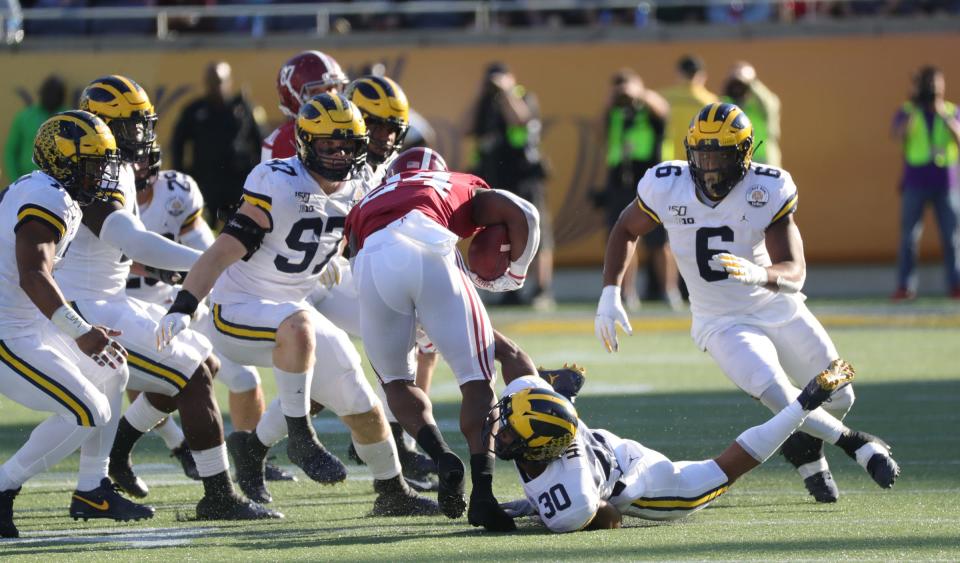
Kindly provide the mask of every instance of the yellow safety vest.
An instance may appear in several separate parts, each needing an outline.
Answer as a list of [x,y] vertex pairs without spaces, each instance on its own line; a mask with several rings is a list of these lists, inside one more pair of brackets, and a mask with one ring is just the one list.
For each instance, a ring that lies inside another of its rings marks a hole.
[[[909,118],[904,145],[905,162],[911,166],[923,166],[932,163],[936,166],[942,168],[955,165],[960,161],[960,152],[956,141],[943,119],[938,115],[934,115],[932,135],[929,130],[923,110],[917,107],[913,103],[907,102],[902,108]],[[945,102],[946,110],[951,115],[955,115],[956,107],[953,103]]]

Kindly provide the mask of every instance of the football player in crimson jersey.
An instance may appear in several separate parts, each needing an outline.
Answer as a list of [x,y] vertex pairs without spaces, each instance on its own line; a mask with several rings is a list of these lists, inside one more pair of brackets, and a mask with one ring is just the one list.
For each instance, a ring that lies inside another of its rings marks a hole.
[[[423,390],[414,385],[415,367],[410,353],[414,345],[418,321],[454,373],[462,390],[461,427],[471,454],[472,489],[468,517],[471,524],[493,530],[514,530],[513,520],[499,507],[492,491],[494,459],[482,431],[484,419],[494,401],[494,337],[490,321],[474,286],[499,292],[520,289],[539,242],[539,215],[532,205],[508,192],[490,189],[482,179],[472,175],[433,169],[404,172],[392,177],[366,195],[349,213],[344,231],[355,257],[354,277],[360,297],[360,327],[367,355],[385,390],[390,407],[405,429],[437,464],[439,480],[438,500],[445,515],[456,519],[465,511],[464,483],[465,465],[445,442],[432,415],[431,401]],[[484,281],[465,268],[455,243],[490,224],[505,224],[512,247],[509,271],[493,281]]]
[[[712,103],[695,115],[686,138],[687,161],[669,161],[650,169],[639,182],[636,201],[624,210],[609,237],[604,261],[603,290],[596,314],[596,334],[609,352],[617,351],[616,323],[632,332],[620,299],[620,288],[627,260],[638,238],[661,223],[667,230],[679,269],[689,289],[693,319],[692,334],[699,348],[708,352],[736,385],[776,413],[787,406],[807,382],[840,358],[836,348],[820,323],[805,306],[801,290],[806,274],[801,236],[793,215],[798,201],[797,188],[788,172],[779,168],[750,164],[755,145],[752,125],[741,109],[733,104]],[[784,443],[783,454],[797,468],[810,494],[819,502],[836,502],[839,493],[823,454],[823,441],[835,444],[856,460],[879,486],[889,489],[900,472],[885,442],[873,436],[848,429],[841,421],[855,401],[852,386],[846,386],[804,420],[799,432]]]
[[296,154],[295,133],[295,121],[302,104],[321,93],[336,93],[348,84],[348,78],[334,58],[320,51],[310,50],[299,53],[285,62],[279,70],[276,84],[280,102],[279,107],[287,120],[264,139],[262,146],[262,161],[292,157]]

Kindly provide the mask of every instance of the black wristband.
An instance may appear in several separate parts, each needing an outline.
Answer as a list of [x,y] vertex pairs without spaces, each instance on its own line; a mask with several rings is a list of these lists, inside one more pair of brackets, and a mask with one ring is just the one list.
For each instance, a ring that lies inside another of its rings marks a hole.
[[178,313],[186,314],[192,316],[196,311],[199,305],[198,299],[187,290],[181,289],[177,294],[175,300],[168,310],[167,314]]

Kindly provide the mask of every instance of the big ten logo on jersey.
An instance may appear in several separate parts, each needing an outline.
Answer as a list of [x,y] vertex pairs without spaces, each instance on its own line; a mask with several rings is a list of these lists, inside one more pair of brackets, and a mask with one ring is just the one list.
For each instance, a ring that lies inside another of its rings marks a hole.
[[681,224],[695,224],[695,219],[692,217],[687,217],[687,212],[688,208],[684,205],[672,205],[667,208],[673,216],[677,218],[677,222]]
[[299,211],[302,213],[311,213],[317,210],[322,204],[322,199],[320,195],[307,192],[295,192],[294,195],[296,200],[299,204]]

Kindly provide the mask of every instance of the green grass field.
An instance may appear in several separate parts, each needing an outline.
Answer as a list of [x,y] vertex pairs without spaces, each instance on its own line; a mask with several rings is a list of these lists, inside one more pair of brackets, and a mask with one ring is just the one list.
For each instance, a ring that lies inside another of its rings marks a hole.
[[[553,536],[531,520],[522,520],[518,534],[492,535],[469,526],[465,519],[423,518],[391,519],[366,517],[374,497],[368,471],[353,465],[347,483],[323,487],[308,481],[271,485],[275,506],[287,519],[247,524],[191,521],[194,505],[202,493],[201,484],[185,479],[157,437],[145,437],[134,454],[138,469],[152,487],[148,501],[158,509],[154,520],[124,526],[109,522],[75,522],[66,515],[77,462],[76,455],[25,485],[15,507],[22,539],[0,541],[0,557],[28,561],[142,560],[147,561],[225,560],[447,561],[460,560],[727,560],[731,561],[806,560],[960,560],[960,509],[952,497],[960,492],[960,354],[960,306],[943,301],[922,301],[904,308],[873,302],[816,302],[811,306],[828,327],[843,356],[858,368],[857,401],[847,424],[880,435],[891,443],[904,472],[893,490],[880,490],[854,462],[833,447],[827,452],[843,497],[834,505],[818,505],[807,496],[799,478],[779,456],[747,476],[709,508],[681,523],[660,524],[627,518],[621,530]],[[588,367],[588,382],[577,404],[581,417],[591,426],[605,428],[659,450],[675,460],[708,458],[720,452],[746,427],[764,421],[770,413],[732,386],[707,355],[698,351],[688,336],[688,318],[653,306],[634,316],[635,336],[623,339],[619,355],[607,355],[593,336],[593,307],[569,306],[549,315],[503,310],[493,311],[494,322],[545,366],[576,362]],[[42,417],[0,396],[0,459],[8,458]],[[457,391],[447,369],[440,368],[433,392],[438,418],[449,440],[464,451],[457,427]],[[348,437],[339,422],[326,413],[317,419],[318,434],[331,450],[345,458]],[[522,493],[513,468],[500,462],[494,483],[500,500],[516,499]],[[273,392],[272,376],[265,376],[269,396]],[[224,387],[218,386],[222,405],[226,405]],[[287,464],[280,447],[279,463]]]

